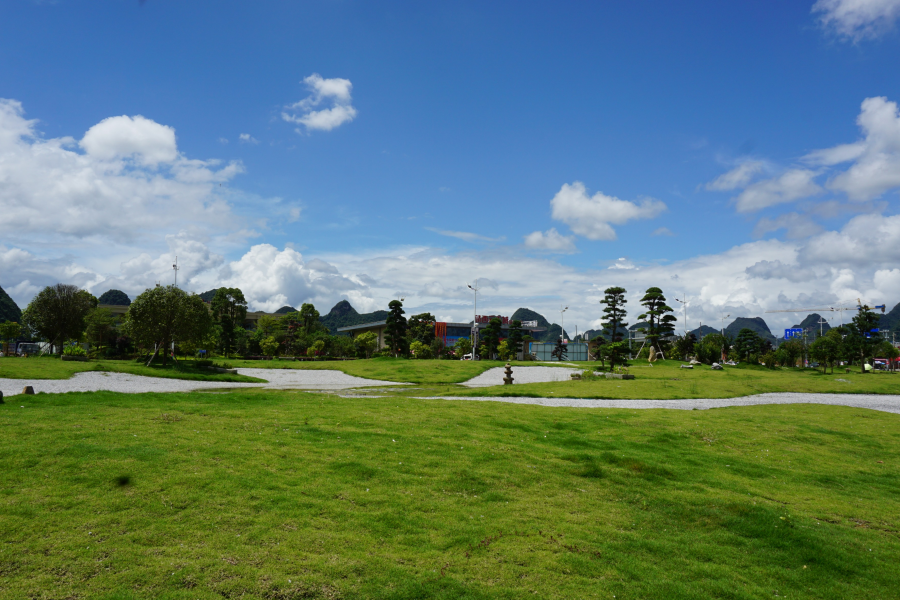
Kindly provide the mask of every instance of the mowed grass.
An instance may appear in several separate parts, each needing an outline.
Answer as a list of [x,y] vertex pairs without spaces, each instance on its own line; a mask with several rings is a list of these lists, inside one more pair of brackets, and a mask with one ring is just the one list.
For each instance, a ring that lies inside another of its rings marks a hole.
[[[761,366],[726,367],[721,371],[714,371],[705,365],[689,369],[680,369],[681,361],[659,361],[652,368],[644,361],[633,361],[629,372],[635,375],[635,380],[601,379],[548,383],[503,385],[472,389],[446,388],[435,391],[440,394],[474,396],[509,396],[564,397],[607,399],[664,399],[727,398],[774,392],[896,394],[900,394],[900,374],[886,372],[861,374],[858,367],[851,369],[851,373],[845,373],[843,368],[825,376],[821,370],[782,368],[772,370]],[[580,368],[598,368],[597,363],[578,363]],[[513,364],[514,378],[516,369],[532,363]]]
[[849,408],[813,405],[748,407],[697,411],[569,409],[464,401],[427,401],[393,397],[349,399],[315,393],[251,390],[229,393],[134,395],[106,393],[18,396],[0,407],[0,598],[416,598],[815,598],[896,598],[900,584],[900,415]]
[[279,368],[309,370],[338,370],[353,376],[379,380],[420,384],[449,384],[465,382],[491,368],[505,365],[504,361],[419,360],[399,358],[377,358],[339,361],[282,361],[278,360],[262,361],[228,360],[229,364],[239,368]]
[[191,360],[168,361],[166,366],[156,362],[149,367],[135,361],[125,360],[62,361],[59,357],[46,356],[25,358],[17,357],[0,357],[0,378],[21,379],[66,379],[79,372],[94,371],[125,373],[136,375],[187,380],[254,383],[264,382],[263,379],[246,376],[219,373],[196,367]]

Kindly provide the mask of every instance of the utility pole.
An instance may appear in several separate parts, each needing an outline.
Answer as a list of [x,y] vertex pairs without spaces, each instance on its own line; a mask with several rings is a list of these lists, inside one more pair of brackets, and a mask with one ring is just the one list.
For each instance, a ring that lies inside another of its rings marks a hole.
[[567,309],[568,311],[568,306],[567,306],[563,308],[561,304],[561,311],[560,309],[561,317],[561,332],[560,339],[564,342],[565,342],[564,319],[564,313]]
[[826,322],[827,324],[827,321],[823,318],[825,317],[820,316],[820,321],[819,319],[818,324],[820,324],[820,337],[824,336],[823,331],[823,327]]
[[476,286],[468,286],[473,290],[474,294],[473,321],[472,341],[473,343],[473,359],[477,351],[478,335],[477,312],[477,293],[478,289],[477,284],[477,279],[475,280]]

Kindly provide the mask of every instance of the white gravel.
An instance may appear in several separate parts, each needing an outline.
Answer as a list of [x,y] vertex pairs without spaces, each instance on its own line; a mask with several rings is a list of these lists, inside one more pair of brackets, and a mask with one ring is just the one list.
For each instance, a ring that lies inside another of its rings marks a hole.
[[[559,367],[550,367],[530,366],[526,367],[512,366],[514,384],[537,383],[564,381],[569,381],[571,373],[581,373],[582,369],[575,369]],[[468,387],[484,387],[502,385],[505,372],[505,367],[495,367],[461,384]]]
[[355,377],[336,370],[261,369],[238,369],[239,374],[265,379],[269,383],[242,383],[182,380],[103,372],[81,372],[66,380],[29,379],[12,379],[0,378],[0,389],[5,397],[20,394],[25,386],[32,386],[35,392],[57,393],[99,391],[109,391],[125,393],[162,392],[186,392],[203,389],[230,388],[308,389],[336,390],[369,386],[408,385],[404,384]]
[[471,397],[457,396],[421,397],[420,399],[487,401],[555,407],[590,408],[659,409],[703,410],[714,408],[776,404],[812,404],[835,405],[869,409],[900,414],[900,395],[837,394],[787,393],[769,393],[737,398],[723,399],[657,400],[602,400],[567,398],[495,397]]

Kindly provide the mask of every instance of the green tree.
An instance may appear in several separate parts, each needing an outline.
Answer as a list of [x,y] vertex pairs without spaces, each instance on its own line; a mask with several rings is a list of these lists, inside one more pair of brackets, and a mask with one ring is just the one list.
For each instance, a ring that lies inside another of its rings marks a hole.
[[674,331],[674,325],[676,318],[672,315],[673,309],[666,304],[666,299],[661,289],[657,287],[648,288],[640,302],[645,308],[645,312],[637,317],[639,321],[645,321],[648,325],[646,335],[649,342],[658,351],[662,350],[659,343],[660,337],[671,335]]
[[408,321],[408,336],[411,341],[418,341],[423,344],[430,346],[435,336],[435,326],[436,318],[430,313],[425,313],[411,316]]
[[602,368],[605,368],[605,361],[607,354],[604,348],[608,341],[601,335],[599,335],[589,340],[588,345],[589,353],[593,355],[595,360],[600,361]]
[[561,335],[556,341],[555,347],[551,352],[551,356],[556,357],[558,361],[562,361],[567,359],[567,346],[564,342]]
[[524,339],[522,325],[520,320],[513,320],[510,324],[508,334],[507,343],[513,360],[517,359],[517,358],[522,351]]
[[364,354],[365,358],[371,358],[373,352],[377,349],[378,337],[376,333],[371,331],[367,331],[358,335],[354,340],[357,349]]
[[145,348],[154,347],[154,352],[147,363],[148,367],[162,349],[163,353],[163,365],[165,365],[170,344],[186,342],[195,346],[203,342],[208,332],[212,321],[206,305],[200,297],[194,294],[190,295],[173,285],[151,287],[134,299],[125,318],[123,328],[136,344]]
[[818,338],[810,345],[809,352],[812,359],[818,362],[823,366],[823,375],[830,364],[833,374],[833,368],[834,364],[838,359],[841,353],[841,336],[832,329],[824,335]]
[[261,341],[260,344],[261,349],[266,356],[276,356],[279,346],[278,342],[274,336],[268,336]]
[[[618,342],[624,339],[619,329],[627,327],[628,323],[624,321],[626,314],[624,305],[628,302],[625,298],[626,289],[619,287],[611,287],[604,290],[605,297],[599,302],[605,306],[603,312],[605,320],[604,331],[612,343]],[[611,346],[606,350],[612,369],[620,360],[624,363],[622,346]]]
[[108,308],[97,307],[91,310],[86,319],[86,333],[88,340],[94,342],[100,351],[103,347],[104,341],[110,337],[115,331],[118,320]]
[[430,345],[427,345],[418,340],[414,340],[410,345],[410,350],[413,356],[417,359],[429,359],[433,358],[432,350]]
[[0,324],[0,340],[3,340],[4,344],[4,352],[7,356],[10,354],[9,347],[10,342],[17,340],[21,333],[21,327],[16,321],[7,321]]
[[61,353],[63,344],[67,339],[80,339],[86,327],[86,318],[90,311],[97,306],[98,302],[90,293],[73,285],[57,284],[53,286],[47,286],[38,293],[23,313],[23,324],[52,345],[57,346]]
[[861,372],[865,374],[865,363],[867,358],[872,356],[874,348],[880,340],[878,335],[871,331],[878,327],[879,317],[868,306],[863,305],[859,310],[856,316],[853,317],[851,328],[856,339],[856,345],[860,362]]
[[303,331],[306,335],[310,335],[316,332],[319,328],[320,323],[319,321],[320,315],[312,303],[303,303],[299,312],[299,319]]
[[486,327],[481,331],[481,341],[485,348],[487,357],[491,359],[496,355],[500,342],[502,331],[502,324],[499,318],[492,318]]
[[212,316],[221,328],[221,338],[220,342],[223,349],[223,354],[227,357],[234,350],[239,333],[238,329],[242,328],[247,312],[247,303],[241,290],[237,288],[218,288],[211,302]]
[[778,347],[779,357],[779,362],[784,366],[795,367],[798,359],[802,358],[804,351],[804,347],[802,342],[798,340],[792,339],[784,342]]
[[130,298],[123,291],[116,289],[111,289],[104,293],[99,297],[98,302],[101,305],[110,305],[129,306],[131,302]]
[[409,344],[407,336],[408,326],[407,319],[403,316],[405,312],[402,307],[402,302],[398,300],[394,300],[389,303],[389,312],[386,322],[386,326],[384,334],[385,341],[394,357],[401,355],[407,355],[409,351]]
[[453,346],[453,350],[456,357],[460,359],[464,356],[470,354],[472,351],[472,344],[470,339],[463,337],[459,337]]
[[695,352],[695,346],[697,342],[695,334],[691,333],[688,333],[682,336],[677,336],[672,345],[670,352],[672,357],[679,360],[683,360]]
[[740,358],[745,361],[749,361],[751,355],[755,355],[761,350],[761,340],[757,334],[752,330],[748,328],[742,328],[735,339],[734,346],[735,351]]
[[265,338],[272,336],[276,336],[282,329],[281,318],[266,314],[262,314],[257,321],[256,326],[256,330],[260,332],[261,336]]

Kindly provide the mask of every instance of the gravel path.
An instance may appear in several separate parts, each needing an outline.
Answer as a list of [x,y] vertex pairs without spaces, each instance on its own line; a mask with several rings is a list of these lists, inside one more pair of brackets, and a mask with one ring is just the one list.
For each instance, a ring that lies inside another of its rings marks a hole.
[[493,397],[471,397],[457,396],[423,397],[421,399],[488,401],[556,407],[591,408],[661,409],[701,410],[724,407],[775,404],[816,404],[835,405],[869,409],[900,414],[900,395],[837,394],[787,393],[769,393],[737,398],[725,399],[655,400],[600,400],[569,398]]
[[405,384],[359,378],[334,370],[258,369],[238,369],[239,374],[265,379],[269,383],[242,383],[182,380],[141,376],[119,373],[97,372],[81,372],[66,380],[29,379],[10,379],[0,378],[0,389],[5,397],[20,394],[25,386],[31,385],[36,393],[44,392],[51,393],[98,391],[109,391],[125,393],[164,392],[186,392],[203,389],[228,388],[307,389],[337,390],[368,386],[388,386]]
[[[559,367],[549,367],[533,366],[523,367],[513,367],[513,374],[514,384],[537,383],[563,381],[569,381],[571,372],[582,372],[582,370]],[[485,387],[503,384],[505,373],[505,367],[495,367],[461,384],[468,387]]]

